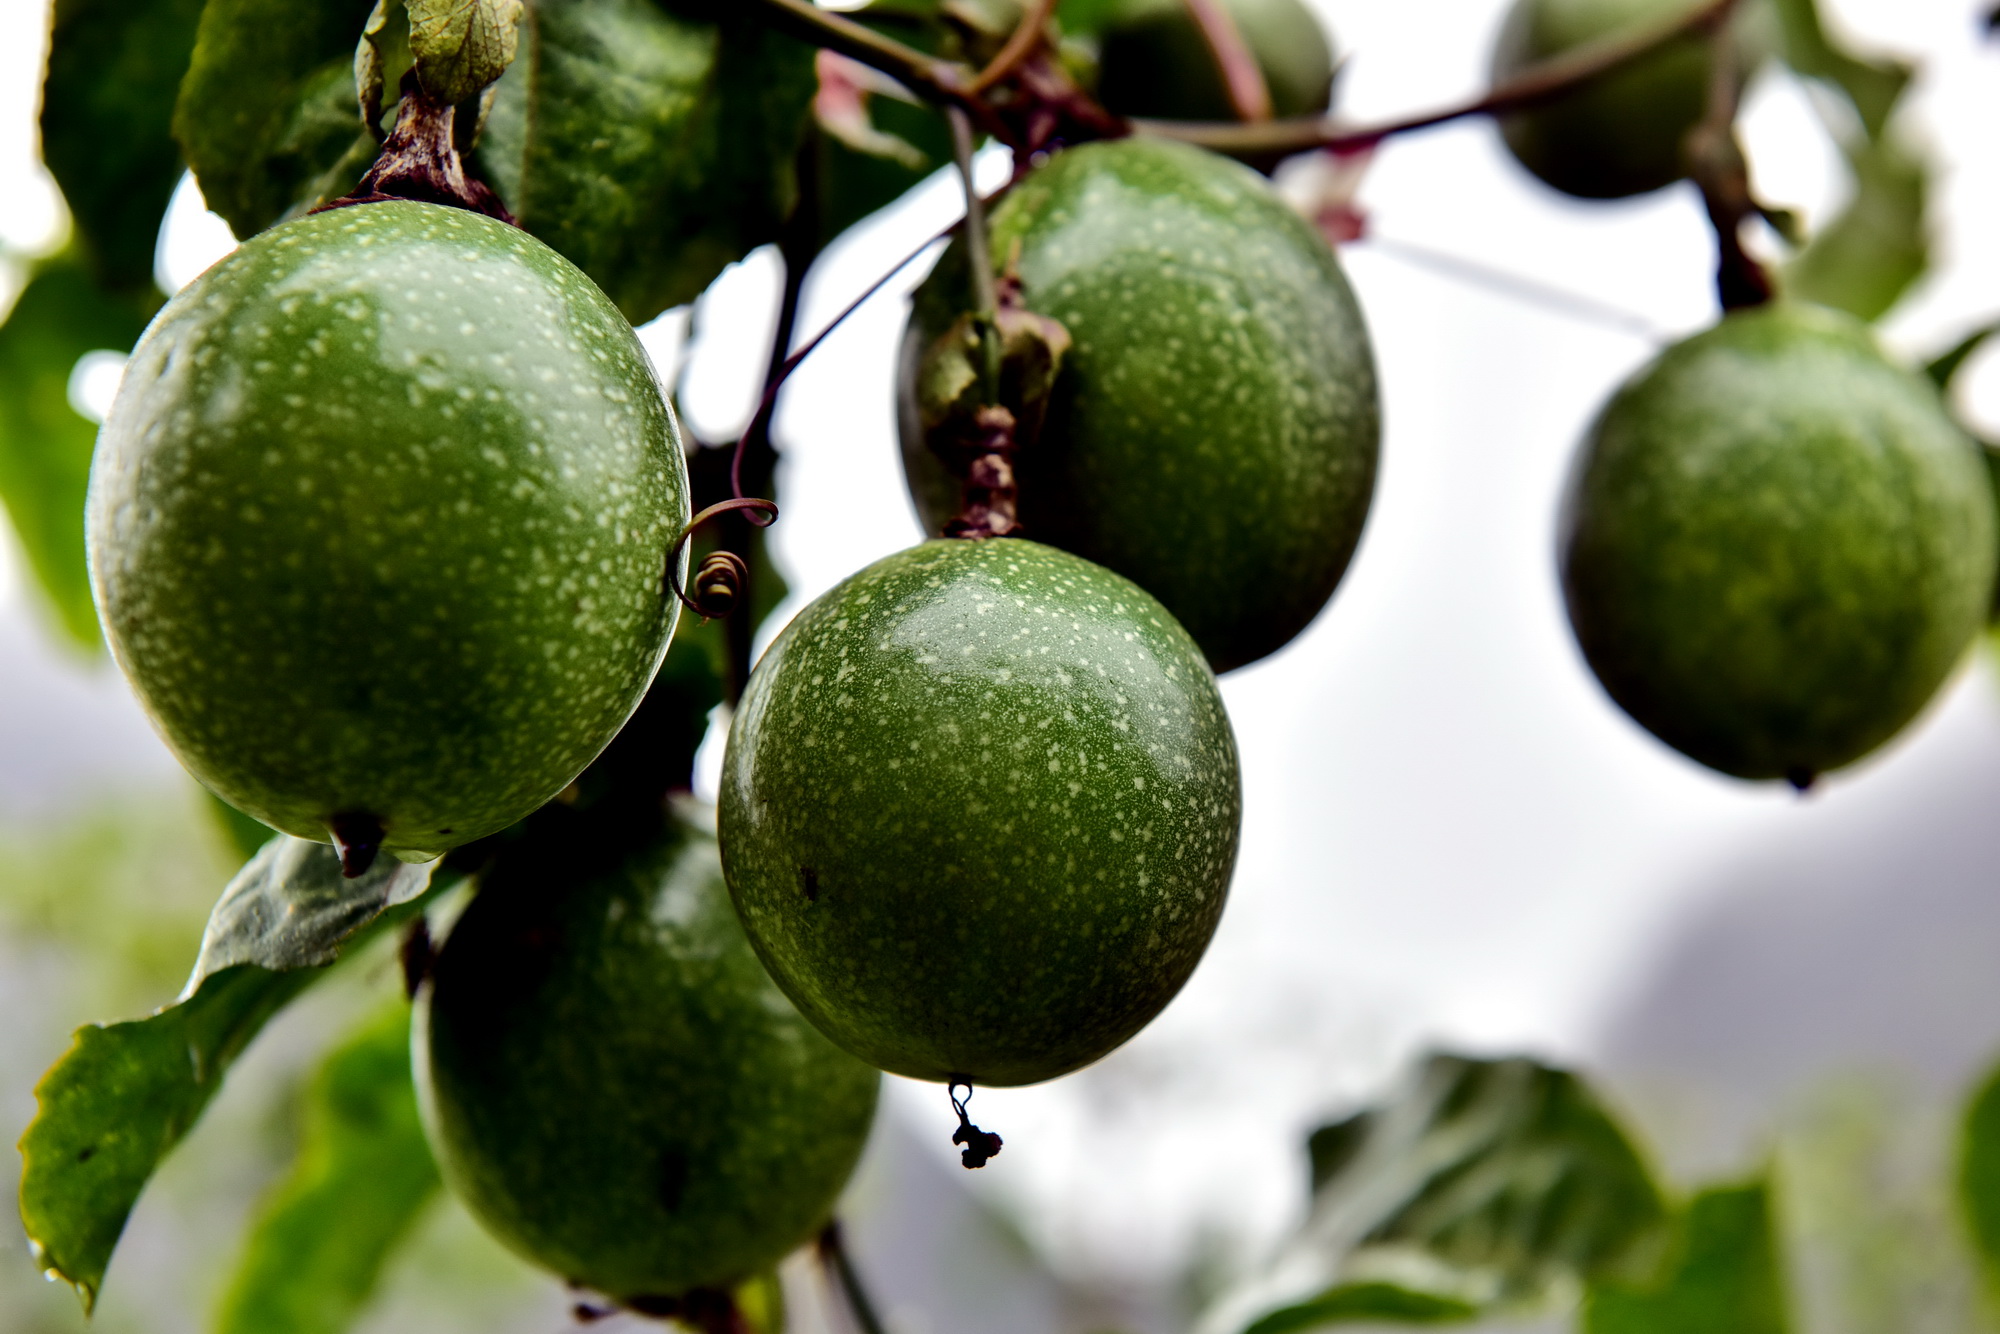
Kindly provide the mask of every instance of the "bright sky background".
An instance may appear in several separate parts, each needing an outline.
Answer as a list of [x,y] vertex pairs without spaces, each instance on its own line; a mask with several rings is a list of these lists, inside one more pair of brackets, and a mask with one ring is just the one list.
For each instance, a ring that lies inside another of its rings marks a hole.
[[[1514,167],[1485,123],[1417,135],[1384,149],[1362,193],[1376,237],[1343,252],[1372,327],[1385,387],[1386,444],[1379,491],[1360,554],[1329,611],[1289,651],[1224,681],[1245,759],[1245,846],[1229,912],[1211,954],[1184,995],[1139,1039],[1091,1071],[1032,1090],[980,1092],[977,1119],[1005,1130],[1010,1152],[972,1184],[1015,1206],[1051,1252],[1125,1263],[1174,1260],[1204,1228],[1267,1236],[1298,1203],[1297,1131],[1363,1092],[1421,1041],[1587,1057],[1601,1017],[1645,964],[1650,943],[1703,893],[1704,872],[1771,830],[1868,804],[1966,734],[2000,746],[2000,710],[1984,667],[1964,673],[1941,706],[1886,754],[1829,782],[1809,800],[1712,776],[1651,740],[1607,703],[1573,650],[1554,577],[1552,519],[1572,444],[1607,392],[1655,350],[1647,338],[1465,282],[1411,258],[1420,247],[1586,296],[1673,336],[1711,320],[1711,237],[1691,188],[1608,206],[1561,201]],[[862,309],[794,378],[775,425],[786,458],[776,548],[801,599],[918,537],[895,461],[890,384],[905,281]],[[1971,0],[1832,0],[1830,10],[1851,33],[1926,62],[1910,117],[1946,165],[1937,193],[1939,267],[1886,328],[1891,344],[1911,355],[1936,351],[2000,311],[2000,184],[1990,140],[2000,116],[2000,49],[1980,45]],[[143,778],[170,766],[115,682],[47,647],[3,541],[0,548],[0,772],[0,797],[112,771]],[[1479,86],[1500,0],[1321,0],[1343,52],[1342,109],[1370,120],[1456,99]],[[777,279],[775,260],[760,254],[727,274],[703,304],[683,405],[701,435],[726,438],[748,414]],[[44,3],[0,0],[0,246],[32,254],[61,235],[61,210],[34,159],[33,118]],[[1846,192],[1843,168],[1796,83],[1768,76],[1751,97],[1745,132],[1764,195],[1823,220]],[[810,332],[955,212],[952,188],[939,182],[835,249],[809,287],[802,324]],[[184,186],[160,251],[163,278],[184,283],[230,242]],[[894,1105],[946,1137],[949,1110],[934,1086],[897,1085]],[[2000,360],[1967,377],[1975,415],[2000,427]],[[663,367],[678,356],[686,318],[670,315],[645,333]],[[101,360],[74,390],[101,404],[116,372]],[[64,727],[97,742],[63,754]]]

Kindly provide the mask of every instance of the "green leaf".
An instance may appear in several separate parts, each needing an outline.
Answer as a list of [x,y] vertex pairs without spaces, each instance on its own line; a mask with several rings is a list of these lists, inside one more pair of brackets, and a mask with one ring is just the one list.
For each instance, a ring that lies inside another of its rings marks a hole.
[[98,286],[73,250],[39,263],[0,330],[0,496],[32,570],[69,635],[80,645],[95,647],[100,638],[84,557],[83,509],[97,425],[74,411],[68,395],[69,380],[80,356],[94,350],[126,351],[135,343],[159,297],[149,286],[144,296],[111,295]]
[[2000,331],[2000,321],[1973,330],[1948,350],[1925,364],[1924,371],[1941,393],[1949,390],[1958,373],[1973,354],[1990,338]]
[[70,1048],[35,1088],[40,1110],[19,1143],[24,1160],[20,1202],[23,1223],[39,1264],[51,1275],[71,1282],[88,1312],[93,1305],[113,1250],[133,1205],[156,1167],[199,1118],[228,1067],[266,1022],[320,975],[313,972],[274,973],[246,965],[209,976],[194,995],[146,1019],[79,1029]]
[[1428,1325],[1464,1322],[1479,1315],[1478,1308],[1464,1301],[1403,1288],[1390,1283],[1368,1282],[1337,1286],[1314,1300],[1275,1311],[1254,1322],[1243,1334],[1289,1334],[1357,1321]]
[[182,170],[180,152],[171,135],[171,117],[179,85],[192,53],[202,0],[58,0],[55,8],[40,120],[43,159],[61,188],[93,272],[100,282],[119,291],[146,292],[151,288],[159,226]]
[[410,29],[410,44],[419,80],[432,97],[453,105],[466,101],[502,75],[515,59],[523,7],[522,0],[406,0]]
[[2000,1068],[1993,1070],[1981,1086],[1967,1108],[1960,1139],[1957,1189],[1989,1289],[2000,1295]]
[[848,228],[890,204],[951,160],[950,129],[940,113],[891,88],[887,81],[850,62],[822,56],[819,67],[819,93],[815,101],[814,154],[819,245],[822,249]]
[[526,228],[572,260],[605,290],[636,325],[699,294],[726,265],[776,236],[796,194],[795,161],[814,87],[811,50],[738,8],[711,22],[647,0],[535,0],[525,18],[526,53],[499,82],[476,166]]
[[425,1206],[436,1196],[441,1181],[424,1136],[411,1074],[408,1006],[398,1003],[364,1025],[326,1059],[306,1092],[300,1148],[290,1172],[267,1196],[258,1210],[251,1237],[223,1299],[216,1324],[217,1334],[341,1334],[365,1306],[387,1261]]
[[173,129],[201,186],[206,203],[242,238],[350,189],[378,149],[359,124],[354,73],[356,44],[371,13],[372,0],[209,0],[202,12],[194,53],[175,110]]
[[1667,1237],[1667,1205],[1629,1138],[1576,1075],[1525,1059],[1487,1061],[1439,1054],[1426,1059],[1385,1103],[1316,1134],[1316,1192],[1307,1222],[1263,1278],[1231,1294],[1203,1323],[1203,1329],[1238,1331],[1257,1318],[1321,1299],[1352,1284],[1393,1277],[1396,1286],[1476,1306],[1540,1296],[1554,1282],[1636,1272],[1655,1260]]
[[1691,1200],[1681,1221],[1673,1259],[1657,1282],[1643,1287],[1609,1281],[1590,1288],[1582,1321],[1585,1334],[1787,1334],[1791,1326],[1766,1184],[1762,1181],[1705,1190]]
[[438,862],[409,864],[381,855],[361,877],[344,878],[338,853],[329,845],[280,834],[269,841],[231,880],[211,913],[188,989],[191,994],[209,974],[247,963],[275,971],[320,966],[336,960],[345,942],[387,909],[414,901],[429,888]]
[[1925,271],[1930,258],[1926,215],[1930,170],[1921,152],[1893,133],[1867,140],[1853,139],[1842,146],[1855,180],[1855,195],[1843,212],[1818,231],[1785,268],[1783,285],[1786,295],[1841,309],[1871,322],[1887,312]]
[[[39,1262],[50,1275],[71,1282],[88,1310],[93,1304],[124,1223],[153,1171],[200,1117],[227,1070],[269,1019],[306,988],[328,975],[325,966],[273,971],[251,963],[198,972],[183,998],[145,1019],[79,1028],[69,1051],[46,1073],[36,1090],[40,1110],[19,1142],[24,1161],[20,1200],[23,1224]],[[420,909],[414,902],[383,912],[343,941],[339,952],[347,955]],[[432,877],[438,888],[457,873]]]
[[1800,75],[1829,82],[1846,92],[1871,140],[1880,139],[1894,106],[1911,79],[1912,67],[1901,61],[1863,59],[1835,44],[1826,34],[1815,0],[1775,0],[1779,22],[1782,55],[1786,63]]

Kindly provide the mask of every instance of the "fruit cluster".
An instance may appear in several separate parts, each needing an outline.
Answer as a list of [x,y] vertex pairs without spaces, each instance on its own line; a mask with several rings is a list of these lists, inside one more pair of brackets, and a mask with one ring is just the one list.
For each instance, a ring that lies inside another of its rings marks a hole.
[[[91,577],[108,642],[165,739],[214,794],[278,832],[334,845],[350,878],[382,857],[473,867],[479,891],[434,957],[419,957],[415,1040],[425,1120],[448,1182],[497,1235],[550,1269],[643,1312],[683,1315],[767,1269],[824,1224],[869,1134],[880,1070],[950,1085],[1024,1085],[1076,1071],[1132,1038],[1183,988],[1218,926],[1237,853],[1243,784],[1217,676],[1280,652],[1324,611],[1360,543],[1377,473],[1380,399],[1363,315],[1331,248],[1251,167],[1160,136],[1036,142],[990,216],[981,201],[913,301],[897,390],[905,476],[930,540],[859,571],[795,616],[734,701],[715,823],[686,797],[687,757],[641,710],[702,714],[674,668],[707,648],[680,613],[696,488],[675,414],[625,315],[585,272],[462,182],[448,106],[421,117],[415,73],[389,154],[355,194],[258,234],[168,302],[139,343],[96,449],[87,518]],[[1578,643],[1612,698],[1665,742],[1724,773],[1805,784],[1883,744],[1931,698],[1988,612],[1996,561],[1993,505],[1978,453],[1926,382],[1890,364],[1851,317],[1786,300],[1744,309],[1664,353],[1609,402],[1578,457],[1564,519],[1561,574]],[[1710,101],[1716,42],[1681,32],[1615,73],[1505,118],[1505,143],[1543,181],[1577,196],[1613,198],[1669,184]],[[1096,31],[1094,103],[1049,51],[1017,47],[991,123],[1076,129],[1120,116],[1223,120],[1240,110],[1215,35],[1170,0],[1112,4]],[[1323,113],[1334,82],[1329,43],[1296,0],[1235,0],[1220,9],[1279,116]],[[1661,11],[1651,0],[1520,0],[1494,56],[1502,80]],[[711,563],[702,610],[737,602],[744,558]],[[1001,1145],[961,1120],[969,1167]]]

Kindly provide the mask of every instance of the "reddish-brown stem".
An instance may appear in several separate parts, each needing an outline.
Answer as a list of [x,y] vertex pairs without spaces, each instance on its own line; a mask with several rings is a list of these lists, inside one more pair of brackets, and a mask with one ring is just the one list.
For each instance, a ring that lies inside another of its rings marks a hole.
[[466,172],[455,141],[455,108],[436,101],[423,91],[413,69],[404,75],[396,123],[376,160],[351,194],[320,206],[315,212],[354,205],[401,199],[445,205],[487,215],[513,225],[515,220],[498,198],[482,181]]
[[1700,189],[1717,241],[1717,289],[1720,305],[1727,311],[1762,305],[1773,296],[1773,283],[1762,265],[1744,249],[1741,232],[1746,221],[1763,214],[1751,191],[1747,163],[1734,129],[1745,77],[1725,28],[1716,28],[1710,38],[1711,71],[1706,112],[1702,121],[1688,133],[1684,150],[1690,175]]
[[1259,63],[1230,12],[1219,0],[1183,0],[1186,9],[1202,34],[1222,76],[1231,105],[1240,121],[1251,123],[1268,122],[1274,113],[1268,86]]
[[1373,147],[1391,137],[1477,115],[1500,116],[1550,101],[1605,76],[1681,37],[1719,27],[1739,0],[1708,0],[1693,10],[1589,45],[1531,67],[1518,76],[1462,103],[1371,126],[1348,126],[1330,117],[1291,118],[1250,125],[1134,120],[1136,133],[1191,142],[1230,155],[1252,157],[1279,155],[1321,148],[1348,153]]
[[982,95],[1012,75],[1044,39],[1046,27],[1057,6],[1057,0],[1036,0],[1001,50],[966,87],[966,95],[974,97]]

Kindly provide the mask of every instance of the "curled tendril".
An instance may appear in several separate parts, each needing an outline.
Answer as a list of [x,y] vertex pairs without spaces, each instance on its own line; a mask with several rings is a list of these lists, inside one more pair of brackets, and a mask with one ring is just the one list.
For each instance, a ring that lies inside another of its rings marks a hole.
[[736,498],[715,503],[696,514],[682,530],[668,554],[665,582],[676,598],[691,611],[705,620],[724,618],[740,603],[749,573],[746,563],[736,553],[720,550],[711,553],[699,564],[689,590],[683,590],[676,573],[682,549],[699,526],[724,513],[739,512],[756,527],[768,527],[779,515],[775,502],[759,498]]

